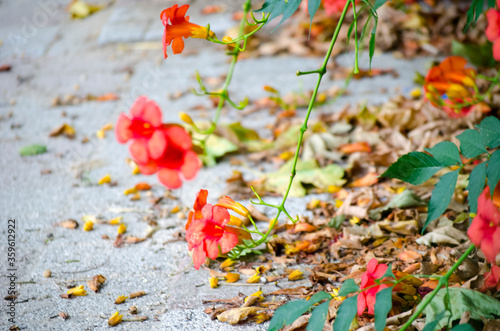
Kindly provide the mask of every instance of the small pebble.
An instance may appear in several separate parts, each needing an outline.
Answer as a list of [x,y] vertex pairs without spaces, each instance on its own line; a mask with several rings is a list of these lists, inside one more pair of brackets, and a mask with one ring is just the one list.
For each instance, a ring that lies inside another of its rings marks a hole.
[[43,276],[46,278],[50,278],[51,276],[51,272],[50,270],[46,270],[43,272]]

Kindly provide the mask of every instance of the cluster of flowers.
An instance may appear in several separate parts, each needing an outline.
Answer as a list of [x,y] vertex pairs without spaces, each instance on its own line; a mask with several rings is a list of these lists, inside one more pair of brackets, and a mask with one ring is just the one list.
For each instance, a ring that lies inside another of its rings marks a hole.
[[227,196],[222,197],[216,205],[207,204],[208,191],[203,189],[198,192],[192,211],[188,215],[188,220],[186,226],[186,238],[189,249],[192,253],[194,267],[198,270],[203,263],[205,263],[207,257],[213,260],[220,255],[225,254],[232,250],[237,245],[243,243],[243,240],[250,240],[251,236],[249,232],[239,226],[244,222],[239,218],[229,214],[229,209],[244,217],[249,215],[249,211],[244,206]]
[[434,106],[443,109],[451,118],[463,117],[470,113],[473,108],[476,86],[476,71],[471,68],[466,68],[467,60],[459,56],[451,56],[442,61],[439,65],[433,66],[429,71],[426,77],[424,86],[425,96]]
[[495,60],[500,61],[500,9],[500,0],[497,0],[497,10],[492,8],[487,12],[486,17],[487,15],[488,24],[487,28],[485,32],[487,39],[493,43],[493,56]]
[[158,105],[153,101],[142,95],[135,101],[130,110],[130,117],[122,113],[118,119],[115,132],[117,140],[121,143],[132,141],[129,148],[131,155],[138,166],[141,173],[148,175],[157,173],[159,181],[167,187],[172,189],[179,188],[182,184],[181,176],[186,180],[193,179],[201,167],[201,162],[198,156],[192,149],[192,142],[191,137],[184,128],[178,125],[169,123],[162,123],[162,114]]

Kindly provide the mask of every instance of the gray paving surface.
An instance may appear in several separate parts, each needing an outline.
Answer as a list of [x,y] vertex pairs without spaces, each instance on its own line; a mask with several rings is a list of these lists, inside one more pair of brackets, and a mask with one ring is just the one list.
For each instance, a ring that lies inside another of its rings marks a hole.
[[[165,121],[177,121],[177,112],[184,110],[197,117],[200,112],[188,110],[199,105],[211,107],[209,101],[188,93],[173,101],[167,96],[195,87],[194,72],[197,68],[203,77],[217,77],[227,71],[227,59],[221,50],[203,41],[191,40],[186,41],[186,55],[171,56],[163,62],[160,40],[163,32],[158,13],[175,1],[117,0],[109,7],[83,20],[70,20],[64,8],[70,0],[2,0],[0,4],[0,64],[12,64],[12,71],[0,73],[0,165],[1,271],[1,298],[7,296],[7,219],[16,219],[16,253],[17,283],[16,323],[22,330],[99,330],[108,328],[106,319],[117,310],[124,313],[131,304],[137,306],[141,315],[149,318],[145,323],[129,322],[117,326],[121,330],[163,329],[168,330],[264,330],[266,325],[232,326],[211,320],[203,311],[202,300],[233,297],[240,293],[247,295],[258,290],[255,286],[224,286],[214,290],[208,286],[208,271],[192,269],[185,242],[168,243],[186,222],[173,215],[158,219],[159,229],[151,239],[139,244],[113,248],[111,240],[100,239],[104,235],[114,238],[117,228],[96,223],[94,231],[72,230],[56,227],[52,224],[70,218],[80,221],[82,215],[97,215],[109,219],[120,215],[128,226],[127,233],[143,237],[149,226],[144,219],[153,212],[147,198],[134,202],[123,195],[123,191],[141,181],[152,183],[154,196],[163,196],[164,190],[155,177],[131,176],[129,167],[124,161],[128,154],[127,147],[116,142],[111,132],[102,140],[96,138],[95,132],[106,123],[114,123],[120,112],[127,112],[137,95],[147,95],[162,107]],[[238,64],[230,91],[236,100],[246,96],[254,100],[264,96],[263,85],[275,86],[284,92],[312,89],[316,77],[295,77],[296,70],[311,70],[319,66],[321,59],[282,56],[274,58],[246,59]],[[347,103],[365,102],[380,103],[398,91],[407,92],[413,87],[412,80],[415,70],[423,71],[429,59],[420,59],[410,62],[395,59],[390,55],[379,55],[374,60],[374,67],[396,69],[400,77],[383,76],[354,82],[349,87],[351,94],[342,98],[334,105],[325,106],[321,111],[336,111]],[[216,200],[224,188],[224,181],[234,168],[226,160],[215,167],[202,170],[197,178],[173,193],[179,200],[164,199],[159,208],[170,209],[176,205],[191,207],[196,192],[201,188],[209,188],[212,201]],[[191,1],[190,19],[204,25],[209,22],[219,36],[234,23],[230,19],[235,1],[213,1],[228,6],[229,11],[204,17],[199,12],[208,1]],[[59,298],[69,284],[84,284],[95,274],[103,274],[108,279],[100,293],[68,300]],[[57,96],[110,93],[117,93],[121,100],[110,102],[86,102],[72,106],[51,107],[52,100]],[[267,110],[243,117],[233,110],[222,119],[227,122],[240,121],[266,135],[264,125],[271,121]],[[48,133],[63,122],[73,125],[77,133],[76,139],[49,138]],[[46,145],[49,153],[31,157],[20,157],[19,147],[35,143]],[[116,307],[113,302],[117,296],[144,289],[147,295]],[[291,199],[289,205],[292,214],[303,212],[304,200]],[[0,329],[8,327],[6,301],[1,300]],[[119,184],[113,187],[95,185],[107,173]],[[352,55],[341,55],[337,61],[343,65],[351,65]],[[325,81],[321,89],[343,85],[343,81]],[[66,322],[52,316],[65,311],[70,317]],[[52,271],[51,279],[41,275],[46,268]],[[275,285],[263,285],[264,292],[276,289]],[[245,176],[256,176],[242,167]],[[81,144],[83,137],[88,137],[90,142]],[[389,93],[380,93],[381,87],[385,87]],[[51,169],[51,174],[40,173]]]

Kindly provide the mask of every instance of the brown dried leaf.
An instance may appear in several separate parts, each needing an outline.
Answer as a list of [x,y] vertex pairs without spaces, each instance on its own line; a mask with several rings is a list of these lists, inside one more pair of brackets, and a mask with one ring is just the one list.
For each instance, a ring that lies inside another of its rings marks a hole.
[[72,229],[76,229],[79,225],[77,221],[73,219],[67,219],[69,220],[62,221],[56,224],[58,226],[65,228]]

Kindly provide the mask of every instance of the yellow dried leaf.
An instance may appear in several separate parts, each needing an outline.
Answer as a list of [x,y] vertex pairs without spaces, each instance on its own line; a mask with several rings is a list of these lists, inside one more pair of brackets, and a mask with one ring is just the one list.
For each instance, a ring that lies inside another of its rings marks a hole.
[[103,130],[99,130],[96,132],[96,136],[100,139],[104,139],[105,137],[105,132]]
[[360,219],[357,217],[354,216],[349,220],[352,225],[354,225],[360,222]]
[[124,192],[124,195],[134,194],[137,193],[137,189],[135,187],[133,188],[126,189]]
[[93,230],[93,224],[95,224],[91,221],[86,221],[83,226],[83,230],[85,231],[89,231]]
[[109,224],[113,225],[117,225],[120,224],[121,221],[123,217],[121,216],[114,218],[109,221]]
[[126,232],[127,226],[123,223],[122,222],[119,226],[117,232],[118,230],[118,234],[124,234]]
[[101,185],[106,184],[104,183],[109,183],[111,182],[111,178],[109,174],[106,175],[99,180],[98,184]]
[[303,272],[298,269],[296,270],[295,270],[289,274],[288,279],[292,281],[295,281],[303,278]]
[[257,273],[255,274],[248,279],[247,278],[247,283],[259,283],[261,277],[259,273]]
[[129,297],[123,296],[125,295],[122,295],[118,296],[115,300],[115,304],[121,304],[125,302],[125,300]]
[[232,325],[236,324],[245,319],[249,316],[255,315],[258,311],[263,309],[264,308],[252,307],[245,307],[243,308],[237,308],[229,309],[225,311],[217,316],[217,319],[222,322],[226,322]]
[[119,315],[119,313],[118,311],[112,315],[108,320],[108,325],[111,326],[115,326],[121,323],[123,315]]
[[235,263],[235,261],[229,258],[228,257],[225,261],[220,264],[220,268],[223,269],[230,267]]
[[239,280],[240,279],[240,275],[237,273],[227,273],[225,276],[227,284],[228,283],[233,283]]
[[218,286],[218,278],[216,277],[211,277],[209,280],[210,287],[213,288],[217,288]]
[[75,287],[67,291],[67,294],[75,296],[86,296],[87,294],[87,292],[85,290],[83,285],[82,285]]

